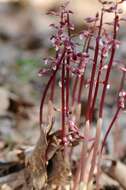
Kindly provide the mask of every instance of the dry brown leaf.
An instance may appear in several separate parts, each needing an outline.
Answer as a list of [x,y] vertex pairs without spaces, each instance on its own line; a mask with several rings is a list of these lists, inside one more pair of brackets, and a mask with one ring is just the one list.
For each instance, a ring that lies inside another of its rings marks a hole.
[[114,160],[110,159],[106,160],[105,160],[104,164],[102,166],[103,171],[108,175],[118,182],[122,187],[122,188],[126,189],[126,166],[124,164],[119,161]]
[[65,162],[64,156],[62,151],[60,149],[59,152],[58,150],[50,161],[49,159],[49,166],[47,172],[48,170],[48,182],[49,186],[53,186],[55,185],[57,187],[61,187],[59,186],[63,187],[68,183],[70,183],[71,175],[69,163]]
[[41,135],[35,147],[30,156],[27,157],[26,162],[26,166],[28,167],[28,171],[32,185],[36,190],[40,190],[43,188],[52,189],[52,185],[53,187],[55,186],[58,188],[66,185],[69,180],[70,183],[70,179],[69,178],[71,174],[70,172],[70,168],[69,163],[66,163],[62,148],[59,142],[57,135],[57,133],[54,133],[50,135],[48,133],[48,138],[46,138],[46,134],[44,132],[42,128],[41,130]]
[[47,183],[47,179],[46,164],[46,156],[47,142],[45,134],[43,130],[41,130],[41,134],[37,143],[36,146],[33,151],[29,157],[27,157],[26,162],[26,166],[28,167],[28,171],[30,176],[33,187],[37,190],[41,190],[45,185]]

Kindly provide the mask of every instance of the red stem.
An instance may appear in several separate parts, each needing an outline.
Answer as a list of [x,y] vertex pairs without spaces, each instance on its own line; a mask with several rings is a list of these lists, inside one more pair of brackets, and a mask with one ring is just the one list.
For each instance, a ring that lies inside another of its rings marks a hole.
[[[83,88],[84,78],[85,70],[86,72],[86,68],[87,64],[86,66],[85,64],[84,73],[80,78],[80,82],[78,96],[78,103],[82,102],[81,101],[81,95]],[[87,48],[86,45],[86,43],[83,49],[83,51],[85,51],[85,47],[86,49],[86,53],[88,53],[90,43],[91,39],[90,37],[87,44]]]
[[[112,127],[114,122],[115,122],[121,108],[119,107],[118,107],[116,112],[110,125],[103,140],[101,151],[102,152],[107,138],[110,131]],[[120,86],[119,91],[120,92],[123,88],[125,76],[125,72],[123,72],[123,73]],[[117,99],[117,101],[118,101],[118,100]]]
[[[101,98],[100,102],[99,117],[102,118],[103,113],[103,109],[104,103],[106,92],[108,82],[111,70],[113,61],[114,59],[116,49],[115,44],[116,43],[113,43],[112,48],[110,60],[108,66],[107,72],[106,75],[103,89]],[[115,12],[115,18],[114,27],[114,31],[113,40],[115,40],[117,35],[117,31],[116,30],[118,21],[118,17]]]
[[[70,74],[69,70],[70,60],[69,54],[67,54],[67,59],[66,74],[66,113],[68,116],[69,110],[69,93],[70,85],[69,87],[70,81]],[[68,31],[69,41],[71,41],[70,37],[71,39],[70,21],[70,17],[69,19],[70,16],[69,13],[67,13],[67,17],[68,27]]]
[[62,68],[62,83],[61,94],[62,108],[62,141],[64,144],[64,140],[66,136],[65,125],[65,92],[64,88],[65,90],[64,84],[65,86],[64,82],[65,78],[65,63],[63,63]]
[[82,75],[80,79],[80,82],[78,96],[78,103],[82,102],[81,101],[81,92],[82,94],[84,80],[84,76]]
[[67,60],[66,73],[66,114],[70,113],[69,112],[69,94],[70,84],[69,86],[70,82],[70,76],[69,69],[70,59],[68,54]]
[[[72,94],[72,107],[74,104],[76,95],[78,82],[79,78],[79,76],[77,75],[74,82]],[[85,49],[88,38],[86,38],[84,44],[83,52]],[[82,64],[82,60],[81,59],[78,67],[80,68]]]
[[94,97],[92,102],[92,106],[90,112],[90,118],[92,122],[92,120],[93,112],[96,100],[98,92],[99,86],[100,77],[101,73],[102,65],[103,67],[104,58],[103,54],[104,48],[102,50],[100,63],[99,68],[98,74],[97,77],[95,90],[94,94],[93,98]]
[[97,63],[99,50],[99,42],[102,29],[103,21],[103,12],[104,14],[103,9],[101,13],[100,24],[97,38],[96,39],[96,44],[94,56],[93,63],[92,71],[91,76],[89,91],[88,98],[88,105],[87,109],[86,120],[90,120],[90,111],[91,107],[92,97],[94,82],[94,78],[95,76]]
[[110,126],[109,126],[104,138],[102,143],[101,152],[102,153],[104,147],[108,136],[111,130],[113,125],[117,118],[120,111],[121,107],[118,107],[114,116],[110,124]]
[[41,99],[40,108],[40,127],[41,129],[41,125],[43,121],[43,109],[44,101],[46,97],[48,90],[52,82],[56,75],[57,71],[58,71],[63,59],[65,55],[66,49],[65,51],[65,47],[62,53],[62,56],[60,58],[57,62],[57,66],[56,69],[52,74],[47,84],[43,93],[43,95]]
[[72,107],[74,105],[76,94],[76,90],[78,82],[78,78],[80,77],[76,76],[73,88],[72,95],[73,93],[72,98]]

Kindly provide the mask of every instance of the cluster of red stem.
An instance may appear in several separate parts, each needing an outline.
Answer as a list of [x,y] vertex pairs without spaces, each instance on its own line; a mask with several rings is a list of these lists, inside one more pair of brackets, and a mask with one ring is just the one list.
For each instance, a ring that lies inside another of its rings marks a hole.
[[[121,17],[119,6],[124,0],[116,1],[117,2],[99,0],[102,6],[101,12],[97,13],[95,17],[89,17],[85,20],[87,23],[87,29],[83,31],[82,30],[79,34],[75,34],[73,25],[70,18],[73,13],[64,6],[63,5],[58,13],[52,12],[49,14],[57,16],[60,18],[58,25],[53,24],[51,25],[56,31],[55,35],[51,37],[52,44],[56,51],[55,57],[48,60],[49,67],[46,69],[41,69],[39,73],[43,76],[44,74],[51,73],[51,75],[48,81],[42,96],[40,108],[40,127],[42,127],[43,122],[43,118],[44,102],[50,89],[50,99],[54,104],[55,88],[57,83],[57,79],[56,77],[59,72],[61,80],[61,98],[60,96],[61,104],[61,139],[64,146],[70,143],[68,137],[70,132],[75,133],[79,140],[82,139],[86,140],[86,136],[84,139],[79,133],[79,129],[76,125],[76,117],[73,122],[71,119],[73,107],[81,103],[82,95],[84,92],[84,87],[88,88],[88,92],[86,114],[86,122],[91,127],[94,110],[96,105],[96,101],[99,101],[98,110],[98,119],[104,119],[103,113],[107,89],[109,82],[109,78],[113,67],[113,63],[115,63],[115,58],[116,50],[120,42],[117,40],[119,29],[120,23],[123,19]],[[123,88],[124,88],[124,80],[126,71],[125,66],[116,67],[120,68],[120,69],[123,75],[120,84],[120,89],[118,90],[117,105],[117,109],[115,113],[104,137],[102,143],[100,150],[102,154],[102,152],[108,135],[114,123],[117,118],[120,111],[121,110],[125,109],[126,93]],[[82,149],[82,153],[80,157],[79,174],[83,180],[83,163],[85,155],[84,154],[83,145]],[[104,17],[107,13],[112,15],[113,12],[113,23],[104,23]],[[92,139],[94,139],[92,147],[97,147],[97,140],[98,134]],[[79,45],[76,41],[81,37],[83,44]],[[106,29],[106,24],[110,25],[114,29]],[[89,73],[89,68],[91,68],[90,75],[88,79],[86,73]],[[96,157],[96,151],[94,151],[94,157]],[[94,169],[94,165],[91,170],[92,172]],[[95,162],[95,158],[93,158],[93,163]],[[70,123],[72,123],[72,127],[71,129]],[[103,75],[105,77],[103,80]],[[89,140],[87,136],[87,141]]]

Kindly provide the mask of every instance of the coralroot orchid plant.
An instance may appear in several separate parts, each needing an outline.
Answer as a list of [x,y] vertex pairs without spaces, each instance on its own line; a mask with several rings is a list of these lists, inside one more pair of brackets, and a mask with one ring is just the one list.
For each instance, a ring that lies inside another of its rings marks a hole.
[[[116,60],[116,52],[120,44],[118,37],[120,25],[121,22],[126,21],[122,16],[122,11],[119,6],[126,0],[109,1],[99,0],[102,6],[101,11],[97,13],[94,17],[89,17],[85,19],[87,28],[76,34],[74,26],[71,22],[71,19],[73,12],[66,7],[68,7],[68,3],[60,7],[59,12],[49,12],[48,14],[58,17],[59,21],[57,24],[51,24],[50,26],[56,31],[51,38],[52,45],[55,50],[55,56],[45,60],[46,66],[39,71],[39,75],[43,77],[48,75],[49,79],[42,94],[40,109],[40,127],[42,128],[44,123],[46,122],[44,118],[44,104],[47,100],[51,103],[53,112],[59,111],[60,115],[60,121],[59,129],[60,133],[59,138],[61,144],[63,148],[63,152],[67,160],[71,161],[72,151],[76,145],[80,144],[81,150],[75,173],[73,173],[73,181],[70,189],[76,190],[80,187],[88,189],[93,179],[94,173],[96,173],[96,179],[97,189],[99,189],[100,163],[102,159],[102,155],[105,154],[107,138],[121,110],[125,110],[126,96],[126,92],[124,89],[124,84],[126,69],[125,64]],[[116,110],[111,121],[109,126],[105,126],[106,132],[104,136],[102,132],[104,118],[105,100],[109,86],[109,80],[113,67],[118,69],[119,72],[122,72],[122,78],[120,82],[120,88],[118,89],[117,96]],[[82,99],[86,99],[85,115],[81,115],[81,103]],[[96,107],[98,111],[96,126],[94,126],[93,117],[95,109]],[[104,19],[107,15],[113,15],[113,22],[105,22]],[[59,109],[57,109],[55,104],[57,103],[56,98],[60,100],[61,105]],[[57,84],[59,82],[60,92],[58,95]],[[91,135],[92,128],[95,129],[95,134]],[[54,120],[54,114],[50,115],[51,119]],[[55,127],[55,123],[54,121],[51,130]],[[81,126],[80,119],[83,121]]]

